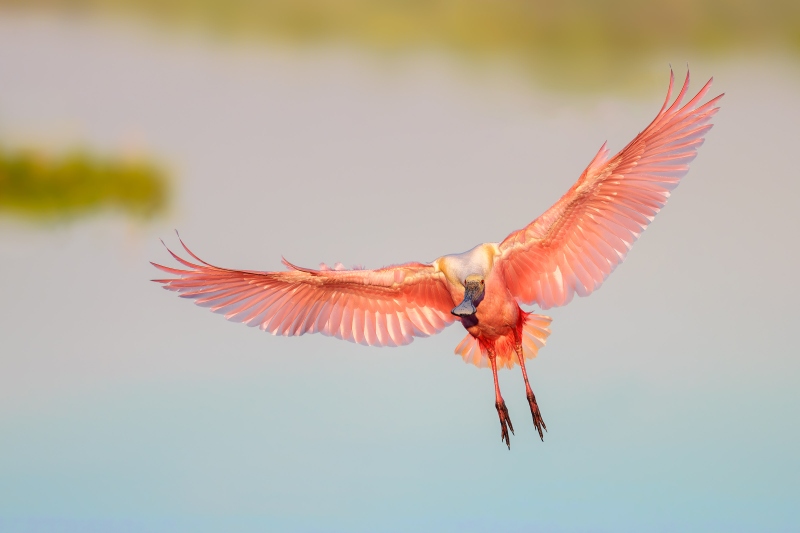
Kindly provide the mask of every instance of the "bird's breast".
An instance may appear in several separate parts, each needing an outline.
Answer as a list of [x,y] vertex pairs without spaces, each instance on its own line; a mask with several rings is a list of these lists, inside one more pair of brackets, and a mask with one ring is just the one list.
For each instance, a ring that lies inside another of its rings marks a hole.
[[511,335],[517,323],[519,315],[519,306],[508,290],[499,272],[493,272],[486,280],[486,287],[483,299],[479,303],[475,314],[468,317],[462,318],[462,325],[475,337],[493,340],[499,337]]

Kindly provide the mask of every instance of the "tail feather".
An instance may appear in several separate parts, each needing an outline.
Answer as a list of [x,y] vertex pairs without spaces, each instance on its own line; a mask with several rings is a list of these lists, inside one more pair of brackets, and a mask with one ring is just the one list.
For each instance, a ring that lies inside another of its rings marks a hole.
[[482,350],[477,339],[468,333],[455,349],[455,353],[461,356],[465,363],[472,364],[480,368],[484,368],[489,366],[489,361],[486,352]]
[[[521,333],[523,352],[526,359],[531,359],[537,356],[539,349],[545,346],[547,338],[551,333],[550,326],[552,319],[548,316],[531,313],[525,313],[521,317],[522,324]],[[472,364],[480,368],[490,367],[488,352],[475,337],[468,333],[455,349],[455,353],[461,356],[465,363]],[[518,361],[513,345],[505,339],[500,338],[495,344],[495,349],[497,356],[497,367],[502,368],[512,368]]]

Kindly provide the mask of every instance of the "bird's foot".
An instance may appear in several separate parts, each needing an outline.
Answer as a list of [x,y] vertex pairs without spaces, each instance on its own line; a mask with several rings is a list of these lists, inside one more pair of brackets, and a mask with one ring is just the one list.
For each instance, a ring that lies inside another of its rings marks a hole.
[[510,441],[508,431],[509,429],[513,435],[514,433],[513,427],[505,403],[501,400],[495,404],[500,419],[501,427],[501,438],[507,445],[510,450]]
[[537,403],[534,395],[531,390],[527,395],[527,397],[532,415],[534,425],[539,435],[541,440],[543,441],[543,431],[541,430],[548,431],[542,417]]

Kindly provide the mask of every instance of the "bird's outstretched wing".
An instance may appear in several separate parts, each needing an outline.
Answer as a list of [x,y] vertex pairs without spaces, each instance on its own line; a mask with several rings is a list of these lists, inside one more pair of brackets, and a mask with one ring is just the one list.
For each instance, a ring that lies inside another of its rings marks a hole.
[[689,82],[689,73],[673,105],[668,106],[672,94],[674,77],[670,71],[670,85],[665,102],[654,121],[610,161],[605,144],[570,190],[554,205],[528,226],[512,233],[500,245],[499,267],[503,268],[510,292],[522,302],[537,305],[544,309],[569,303],[575,293],[583,297],[595,290],[625,257],[631,246],[667,201],[671,191],[688,171],[688,163],[694,158],[708,131],[712,126],[709,121],[718,110],[717,103],[722,94],[703,104],[699,104],[710,88],[713,78],[687,103],[681,107]]
[[169,251],[188,270],[176,269],[152,263],[155,267],[178,277],[154,280],[163,284],[165,289],[176,291],[230,320],[242,322],[277,335],[291,336],[317,332],[366,345],[379,346],[396,346],[411,343],[413,338],[437,333],[457,319],[450,312],[453,304],[442,274],[435,272],[433,265],[410,263],[374,270],[316,270],[297,267],[283,260],[289,270],[282,272],[265,272],[225,269],[208,264],[197,257],[181,242],[185,250],[197,263],[190,262]]

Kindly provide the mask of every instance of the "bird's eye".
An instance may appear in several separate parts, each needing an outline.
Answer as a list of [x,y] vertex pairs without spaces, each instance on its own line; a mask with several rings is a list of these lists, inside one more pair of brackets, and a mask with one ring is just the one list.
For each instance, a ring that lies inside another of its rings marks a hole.
[[481,280],[481,285],[484,285],[484,280]]

